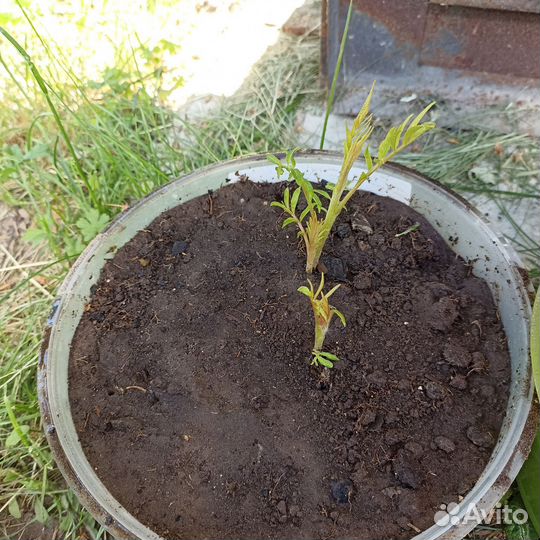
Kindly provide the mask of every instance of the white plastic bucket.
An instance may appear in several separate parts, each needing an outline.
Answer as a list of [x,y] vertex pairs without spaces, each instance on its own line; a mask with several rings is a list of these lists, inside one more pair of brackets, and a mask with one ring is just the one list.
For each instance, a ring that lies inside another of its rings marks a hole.
[[[168,184],[117,217],[107,229],[96,237],[77,260],[61,287],[50,318],[39,364],[38,385],[44,427],[55,459],[69,485],[86,508],[117,537],[156,540],[161,538],[137,520],[109,493],[87,460],[79,441],[71,415],[68,391],[68,369],[70,344],[90,294],[90,288],[96,282],[107,259],[163,212],[245,175],[253,181],[278,182],[274,166],[268,163],[265,156],[258,155],[222,163],[202,169]],[[503,323],[511,356],[512,372],[509,403],[499,438],[490,460],[476,484],[461,503],[461,518],[470,504],[489,512],[507,491],[529,452],[537,425],[537,411],[531,412],[533,387],[529,357],[528,336],[531,310],[525,285],[518,270],[520,263],[512,248],[492,230],[479,213],[461,198],[434,182],[404,167],[387,165],[374,175],[363,189],[398,200],[409,205],[425,217],[446,240],[453,239],[450,248],[473,265],[475,274],[485,279],[491,290]],[[297,166],[311,179],[336,180],[341,162],[340,154],[325,152],[309,152],[296,154]],[[476,524],[461,521],[443,526],[435,525],[415,536],[415,540],[455,540],[463,538]],[[363,162],[358,162],[350,175],[359,175],[363,169]]]

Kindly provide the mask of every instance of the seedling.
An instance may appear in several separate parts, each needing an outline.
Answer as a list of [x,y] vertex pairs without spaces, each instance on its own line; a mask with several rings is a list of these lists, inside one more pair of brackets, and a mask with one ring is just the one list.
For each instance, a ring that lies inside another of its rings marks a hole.
[[327,331],[334,315],[338,317],[343,325],[346,326],[346,320],[343,314],[337,309],[329,303],[329,299],[340,286],[339,284],[334,287],[327,293],[323,293],[324,285],[324,274],[321,274],[321,281],[316,291],[312,283],[308,278],[309,287],[305,286],[299,287],[298,291],[307,296],[310,300],[314,316],[315,324],[315,335],[314,344],[312,352],[312,365],[320,365],[328,368],[332,368],[334,363],[340,359],[335,355],[327,352],[323,352],[322,349]]
[[[304,241],[306,249],[306,270],[309,274],[316,268],[326,242],[336,220],[351,198],[364,182],[370,178],[376,171],[424,134],[436,126],[433,122],[420,123],[434,104],[430,104],[417,116],[410,115],[398,126],[391,128],[379,146],[376,161],[371,155],[369,148],[369,141],[374,128],[372,115],[369,111],[374,88],[374,84],[351,128],[346,129],[343,162],[336,185],[327,184],[326,189],[315,189],[313,185],[296,166],[294,155],[295,151],[289,152],[286,157],[286,163],[282,163],[277,157],[271,155],[267,158],[275,165],[279,177],[287,170],[289,181],[294,181],[297,187],[292,192],[286,188],[282,202],[275,202],[271,205],[281,208],[288,215],[283,223],[283,227],[294,224],[299,228],[298,234]],[[367,168],[350,187],[349,174],[354,164],[363,152]],[[299,216],[296,212],[301,195],[306,203]],[[323,203],[324,199],[329,200],[327,208]]]
[[395,234],[395,237],[398,238],[405,236],[411,233],[415,232],[420,228],[420,224],[417,222],[402,232],[400,233]]

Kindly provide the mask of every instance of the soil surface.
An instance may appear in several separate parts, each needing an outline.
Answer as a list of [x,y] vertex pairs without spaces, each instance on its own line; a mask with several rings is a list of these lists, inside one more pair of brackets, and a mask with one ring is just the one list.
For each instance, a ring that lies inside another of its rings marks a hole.
[[[440,504],[456,501],[472,487],[487,462],[499,432],[507,403],[510,367],[505,337],[487,285],[473,274],[420,215],[399,202],[365,193],[356,196],[328,241],[323,261],[329,285],[342,284],[332,300],[347,317],[346,329],[334,320],[324,346],[342,359],[332,371],[309,366],[314,324],[308,300],[296,291],[305,282],[304,257],[294,229],[281,230],[282,215],[269,202],[281,198],[282,184],[259,185],[245,180],[166,212],[127,244],[105,266],[77,330],[70,356],[70,396],[75,424],[88,459],[112,494],[143,523],[167,539],[250,539],[333,538],[376,539],[409,538],[431,525]],[[418,230],[397,237],[417,222]]]

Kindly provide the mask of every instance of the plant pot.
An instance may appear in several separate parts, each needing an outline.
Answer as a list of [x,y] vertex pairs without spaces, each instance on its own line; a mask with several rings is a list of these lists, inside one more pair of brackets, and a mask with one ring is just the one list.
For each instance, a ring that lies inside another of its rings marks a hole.
[[[55,459],[67,482],[87,509],[118,538],[159,539],[158,535],[138,521],[110,494],[84,455],[72,418],[68,393],[68,370],[71,342],[93,285],[98,281],[101,269],[114,251],[125,244],[163,212],[245,175],[255,182],[277,182],[274,166],[268,164],[265,156],[256,156],[223,163],[200,170],[167,185],[123,213],[102,233],[96,237],[76,262],[60,289],[48,325],[40,359],[38,381],[40,403],[45,431]],[[502,320],[509,347],[512,374],[509,402],[500,435],[489,462],[477,482],[462,502],[459,517],[464,514],[469,504],[475,504],[477,509],[490,511],[507,491],[529,452],[535,432],[536,416],[531,412],[533,392],[528,343],[530,308],[527,292],[519,271],[520,261],[504,240],[496,235],[477,212],[462,199],[439,185],[412,171],[396,165],[387,165],[363,186],[365,190],[397,200],[410,206],[425,217],[459,255],[473,266],[475,275],[483,278],[489,285]],[[331,179],[337,177],[342,157],[329,151],[297,154],[298,166],[311,178]],[[434,525],[415,536],[415,540],[460,539],[474,527],[474,523],[450,522],[444,526]],[[358,163],[351,173],[357,176],[362,169],[362,163]]]

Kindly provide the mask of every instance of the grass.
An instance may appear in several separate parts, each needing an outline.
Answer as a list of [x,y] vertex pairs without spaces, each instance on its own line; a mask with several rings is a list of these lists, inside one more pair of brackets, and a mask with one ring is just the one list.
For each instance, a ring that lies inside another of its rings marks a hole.
[[[35,385],[35,373],[43,327],[55,292],[77,254],[119,211],[173,178],[213,162],[255,152],[276,151],[294,146],[296,112],[306,98],[317,96],[318,41],[287,38],[254,71],[239,92],[196,120],[170,111],[163,102],[164,90],[160,52],[169,53],[163,44],[139,46],[138,42],[113,52],[115,67],[87,74],[82,60],[72,63],[73,50],[56,46],[53,39],[35,32],[32,39],[18,40],[21,52],[1,39],[0,71],[4,76],[0,87],[3,105],[0,115],[0,172],[1,200],[9,206],[27,212],[32,225],[16,248],[0,247],[0,329],[0,483],[0,537],[16,537],[15,529],[6,530],[7,525],[45,523],[63,539],[100,538],[107,536],[67,490],[52,460],[41,429]],[[530,138],[514,134],[504,135],[467,126],[456,132],[439,130],[430,138],[423,154],[411,153],[400,160],[472,196],[489,196],[514,216],[510,205],[528,198],[538,198],[538,148]],[[538,246],[518,225],[516,241],[532,267],[538,267]],[[106,6],[117,6],[118,2],[97,2],[99,16],[107,20]],[[17,11],[14,37],[29,21]],[[83,11],[77,27],[87,33],[89,13]],[[500,193],[499,178],[512,186]],[[31,22],[35,13],[27,11]],[[167,9],[174,3],[162,2]]]
[[329,118],[334,106],[337,85],[341,70],[343,58],[347,43],[351,18],[353,10],[353,2],[350,0],[341,40],[338,54],[330,88],[327,96],[324,121],[321,134],[319,149],[323,150]]

